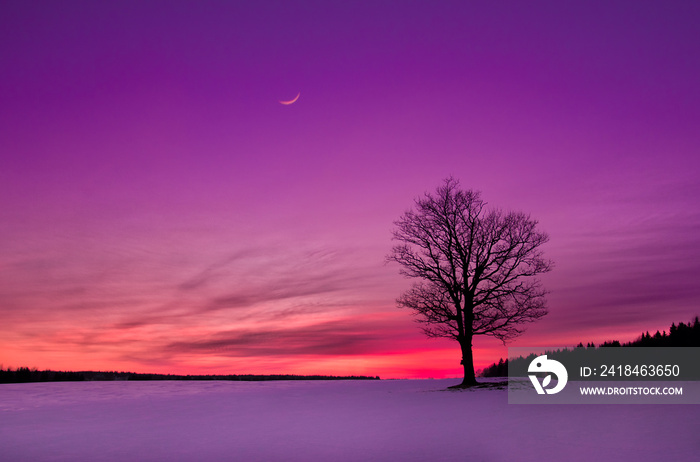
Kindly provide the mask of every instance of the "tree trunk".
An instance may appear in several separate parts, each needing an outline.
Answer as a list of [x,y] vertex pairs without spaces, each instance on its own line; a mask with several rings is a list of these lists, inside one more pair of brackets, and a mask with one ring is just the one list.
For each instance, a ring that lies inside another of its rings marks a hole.
[[464,376],[463,381],[458,387],[470,387],[477,384],[473,363],[472,340],[471,334],[468,338],[463,340],[460,344],[462,352],[462,363],[464,370]]

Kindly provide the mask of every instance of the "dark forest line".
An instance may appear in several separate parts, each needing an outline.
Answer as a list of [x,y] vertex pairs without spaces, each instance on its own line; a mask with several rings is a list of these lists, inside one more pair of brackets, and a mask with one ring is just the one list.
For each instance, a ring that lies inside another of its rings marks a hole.
[[27,367],[20,367],[16,369],[0,369],[0,383],[58,382],[73,381],[159,381],[166,380],[189,381],[210,381],[214,380],[225,381],[269,381],[292,380],[380,380],[379,376],[372,377],[368,376],[347,376],[313,375],[276,374],[266,375],[245,374],[215,375],[185,375],[142,373],[109,371],[59,371],[31,369]]
[[[594,343],[590,342],[585,345],[581,341],[575,348],[582,348],[591,349],[614,347],[700,347],[700,320],[697,315],[693,321],[687,324],[680,322],[677,326],[673,322],[668,333],[665,330],[661,332],[657,330],[655,334],[651,335],[648,331],[640,335],[636,340],[625,343],[616,340],[606,341],[597,346]],[[482,377],[508,377],[508,359],[501,359],[498,363],[494,363],[482,370],[479,375]]]

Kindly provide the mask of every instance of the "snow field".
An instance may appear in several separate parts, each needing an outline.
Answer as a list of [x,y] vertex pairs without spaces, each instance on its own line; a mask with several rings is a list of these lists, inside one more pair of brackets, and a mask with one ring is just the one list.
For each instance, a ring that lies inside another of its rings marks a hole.
[[391,380],[377,381],[185,382],[178,381],[41,383],[0,385],[0,461],[9,461],[359,461],[614,461],[695,460],[700,450],[700,406],[656,405],[508,405],[506,390],[488,389],[445,391],[457,380]]

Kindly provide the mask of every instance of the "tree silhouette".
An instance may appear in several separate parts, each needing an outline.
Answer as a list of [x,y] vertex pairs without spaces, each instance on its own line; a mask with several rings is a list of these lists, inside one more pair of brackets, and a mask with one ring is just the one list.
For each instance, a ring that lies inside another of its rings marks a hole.
[[546,314],[545,291],[535,276],[550,270],[553,263],[544,259],[540,247],[549,240],[546,234],[536,229],[537,221],[522,213],[488,208],[478,192],[460,189],[457,179],[447,178],[434,194],[428,193],[415,200],[414,208],[406,212],[394,224],[393,239],[399,242],[386,258],[401,265],[401,274],[419,281],[397,299],[397,305],[413,310],[427,337],[443,337],[455,339],[460,344],[464,374],[462,387],[476,385],[473,362],[472,343],[474,335],[489,335],[505,341],[524,332],[523,323],[534,321]]

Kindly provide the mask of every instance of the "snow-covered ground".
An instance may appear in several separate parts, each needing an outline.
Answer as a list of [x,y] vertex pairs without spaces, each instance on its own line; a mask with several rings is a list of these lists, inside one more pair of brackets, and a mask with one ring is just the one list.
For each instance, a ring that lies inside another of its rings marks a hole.
[[456,380],[394,380],[380,381],[187,382],[174,381],[0,384],[0,461],[252,461],[544,461],[691,461],[700,458],[700,405],[508,405],[506,390],[492,389],[445,391]]

